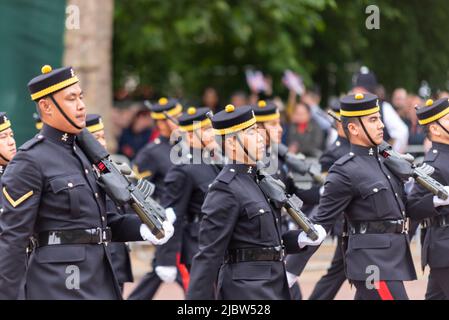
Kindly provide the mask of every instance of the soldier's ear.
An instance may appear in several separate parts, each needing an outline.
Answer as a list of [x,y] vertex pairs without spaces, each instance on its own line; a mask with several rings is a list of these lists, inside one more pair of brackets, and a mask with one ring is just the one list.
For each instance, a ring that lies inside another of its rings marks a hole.
[[38,101],[38,106],[41,115],[51,115],[53,111],[53,107],[48,98],[43,98]]
[[349,131],[351,135],[357,136],[359,132],[358,127],[355,123],[351,122],[349,122],[347,128],[348,126],[348,131]]
[[429,133],[433,136],[439,136],[437,137],[441,136],[441,128],[437,125],[435,123],[431,123],[430,125],[429,123]]

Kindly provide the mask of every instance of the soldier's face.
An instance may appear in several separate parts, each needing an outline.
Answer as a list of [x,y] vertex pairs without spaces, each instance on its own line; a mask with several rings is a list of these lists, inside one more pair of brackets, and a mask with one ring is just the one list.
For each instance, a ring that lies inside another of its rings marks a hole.
[[[362,117],[361,118],[366,129],[372,140],[378,145],[383,141],[383,137],[384,133],[383,134],[384,125],[381,119],[381,115],[378,111],[377,113],[370,115]],[[360,124],[359,124],[359,130],[361,137],[368,146],[372,144],[369,139],[364,132]]]
[[[86,108],[83,99],[83,93],[78,83],[75,84],[55,93],[54,98],[64,112],[75,125],[81,128],[84,128],[86,124]],[[62,114],[56,107],[49,97],[38,102],[41,109],[42,121],[57,129],[68,133],[77,134],[82,130],[76,128],[68,121],[65,118]]]
[[[1,156],[9,161],[10,161],[16,153],[16,143],[14,138],[14,134],[11,128],[9,128],[5,130],[0,132],[0,152]],[[2,165],[6,164],[4,160],[0,158],[0,161]]]
[[209,150],[217,150],[218,146],[217,142],[216,141],[214,131],[212,125],[207,125],[201,128],[201,136],[203,143],[207,148]]
[[[262,160],[265,154],[265,143],[264,136],[260,134],[258,127],[255,125],[241,132],[241,136],[243,137],[243,143],[245,147],[249,154],[253,156],[257,160]],[[253,160],[247,159],[250,163]],[[240,148],[240,153],[242,150]]]
[[258,124],[258,127],[262,136],[265,136],[265,143],[268,145],[272,142],[279,144],[281,141],[283,130],[282,126],[281,125],[280,120],[279,118],[274,120],[268,121]]
[[105,138],[105,134],[104,130],[99,130],[101,131],[94,132],[93,135],[98,142],[106,149],[107,147],[106,139]]

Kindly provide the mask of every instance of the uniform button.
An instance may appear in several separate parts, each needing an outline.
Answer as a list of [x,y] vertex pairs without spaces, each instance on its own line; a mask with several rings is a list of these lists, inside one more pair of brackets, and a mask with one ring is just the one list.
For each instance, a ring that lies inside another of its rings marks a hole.
[[74,145],[73,150],[76,151],[76,146],[75,147]]
[[348,153],[352,156],[355,154],[352,152]]
[[376,194],[378,192],[378,188],[374,188],[373,190]]
[[432,152],[435,153],[437,153],[439,151],[435,149],[434,148]]
[[37,135],[39,136],[36,138],[41,139],[43,138],[43,135]]
[[73,187],[73,183],[69,182],[68,185],[69,188],[72,188]]
[[405,211],[402,211],[402,214],[405,215]]
[[85,169],[85,174],[88,175],[89,171],[88,169]]
[[230,170],[231,172],[235,172],[235,169],[231,168]]
[[395,197],[398,197],[398,195],[399,194],[395,193]]
[[103,215],[101,218],[103,222],[105,221],[105,217]]
[[391,179],[390,175],[387,175],[387,178],[390,179]]
[[213,185],[211,184],[209,184],[208,187],[209,188]]
[[276,222],[279,222],[279,220],[280,219],[276,218]]
[[264,213],[265,212],[264,209],[260,209],[259,211],[260,213]]
[[99,194],[97,193],[95,193],[95,197],[98,198],[99,196]]

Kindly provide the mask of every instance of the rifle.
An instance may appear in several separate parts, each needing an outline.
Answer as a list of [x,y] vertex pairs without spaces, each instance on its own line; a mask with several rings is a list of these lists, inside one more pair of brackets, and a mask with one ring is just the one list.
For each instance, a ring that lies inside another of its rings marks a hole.
[[395,168],[398,172],[400,168],[401,172],[398,174],[403,176],[404,172],[409,172],[405,174],[415,179],[416,182],[422,186],[441,199],[446,200],[449,196],[443,185],[431,177],[435,169],[431,166],[427,164],[424,164],[418,167],[413,164],[408,162],[403,159],[401,154],[393,150],[391,146],[387,142],[383,141],[379,146],[379,153],[386,159],[385,164],[388,167],[395,173]]
[[165,209],[150,197],[154,191],[155,186],[146,180],[141,179],[135,184],[131,177],[127,177],[127,174],[132,172],[130,168],[126,165],[118,165],[111,160],[109,154],[106,150],[87,129],[83,129],[77,137],[78,144],[89,160],[99,173],[97,180],[98,184],[115,203],[120,206],[128,204],[132,207],[144,224],[148,226],[151,232],[159,239],[163,238],[165,234],[162,224],[166,219]]
[[[401,154],[393,150],[391,145],[384,141],[378,146],[379,154],[381,155],[386,159],[385,164],[392,172],[399,176],[412,177],[419,184],[441,199],[446,200],[449,196],[443,185],[431,177],[431,175],[435,169],[431,166],[427,164],[424,164],[419,167],[413,165],[414,157],[409,154]],[[333,117],[337,121],[341,121],[340,117],[333,111],[329,109],[328,114]]]
[[310,174],[315,181],[320,184],[324,184],[324,178],[321,174],[321,168],[319,164],[312,164],[306,162],[304,156],[300,155],[295,155],[289,152],[287,146],[281,143],[279,144],[273,144],[273,151],[278,153],[279,157],[284,161],[289,169],[294,172],[303,175]]
[[303,204],[302,200],[295,195],[287,195],[285,191],[285,185],[279,180],[274,178],[265,171],[264,164],[258,161],[257,166],[258,183],[260,188],[266,197],[278,208],[284,207],[290,216],[302,229],[311,240],[318,240],[318,233],[312,223],[308,218],[301,210],[302,204]]

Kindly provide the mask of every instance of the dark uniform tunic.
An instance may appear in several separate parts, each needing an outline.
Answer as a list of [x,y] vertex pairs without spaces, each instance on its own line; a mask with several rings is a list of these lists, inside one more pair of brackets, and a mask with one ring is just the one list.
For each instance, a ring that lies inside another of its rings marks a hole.
[[[431,272],[426,297],[429,298],[429,288],[433,285],[440,287],[445,290],[446,295],[446,299],[449,299],[449,258],[448,254],[449,250],[449,227],[436,224],[442,222],[449,217],[449,205],[434,207],[433,199],[434,195],[420,185],[415,183],[412,191],[409,196],[407,210],[412,219],[420,221],[429,218],[433,219],[429,226],[422,230],[422,244],[421,263],[423,270],[427,264],[431,268]],[[449,145],[433,142],[431,150],[425,155],[424,162],[434,167],[435,171],[431,176],[445,186],[449,185]],[[436,277],[437,279],[432,279],[444,269],[443,277]],[[434,280],[439,283],[434,285]]]
[[161,265],[170,266],[176,265],[176,253],[180,253],[180,262],[184,264],[189,268],[191,265],[193,257],[198,251],[198,239],[199,227],[202,216],[201,209],[210,186],[220,171],[219,167],[215,165],[201,163],[203,164],[185,164],[172,166],[165,178],[165,184],[166,192],[163,198],[162,205],[166,208],[172,208],[176,214],[175,231],[173,236],[160,250],[164,252],[162,261],[158,261]]
[[133,163],[133,167],[137,176],[140,178],[145,178],[156,185],[154,196],[155,199],[160,200],[164,192],[164,178],[169,169],[172,165],[172,161],[170,159],[170,153],[173,145],[170,143],[169,138],[160,136],[153,142],[145,146],[137,155]]
[[[124,217],[112,212],[106,215],[105,196],[97,185],[91,165],[76,143],[74,136],[45,125],[41,133],[20,147],[18,152],[9,165],[2,179],[3,185],[2,199],[4,211],[0,218],[0,299],[17,299],[20,289],[21,281],[25,274],[26,248],[32,235],[37,235],[41,232],[112,227],[112,241],[125,241],[142,240],[139,230],[141,223],[137,217]],[[105,244],[102,244],[60,244],[40,246],[33,251],[28,262],[25,293],[26,299],[116,299],[122,297],[111,264],[111,259]],[[76,279],[79,275],[79,287]]]
[[[255,168],[241,164],[229,164],[224,167],[210,188],[202,208],[203,216],[200,226],[199,241],[200,250],[193,260],[190,282],[187,299],[232,299],[236,300],[253,299],[290,299],[290,295],[283,261],[251,261],[231,263],[222,263],[227,251],[245,248],[256,248],[277,247],[285,245],[287,253],[299,252],[297,238],[300,231],[291,231],[282,236],[280,221],[280,212],[271,207],[256,182],[256,175]],[[216,293],[213,284],[217,284]]]
[[[327,230],[334,224],[343,211],[349,223],[360,221],[396,220],[405,219],[405,208],[403,200],[403,187],[401,183],[385,166],[379,157],[376,149],[354,145],[352,145],[350,153],[337,160],[330,170],[325,185],[325,189],[321,198],[318,212],[313,222],[323,225]],[[378,266],[380,280],[415,280],[416,276],[410,251],[407,233],[349,234],[348,247],[345,253],[347,278],[351,280],[365,281],[370,274],[368,266]]]

